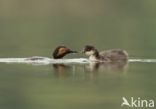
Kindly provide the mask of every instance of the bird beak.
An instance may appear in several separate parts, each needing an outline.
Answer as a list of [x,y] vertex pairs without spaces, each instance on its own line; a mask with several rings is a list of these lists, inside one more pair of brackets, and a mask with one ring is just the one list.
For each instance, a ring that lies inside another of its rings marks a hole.
[[79,52],[75,51],[70,50],[70,53],[77,53]]

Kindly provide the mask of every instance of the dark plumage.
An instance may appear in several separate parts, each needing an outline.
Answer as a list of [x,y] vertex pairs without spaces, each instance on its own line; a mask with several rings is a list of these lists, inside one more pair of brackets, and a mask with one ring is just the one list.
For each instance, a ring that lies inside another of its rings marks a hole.
[[55,59],[59,59],[62,58],[66,55],[70,53],[77,53],[77,51],[73,51],[65,46],[59,46],[54,50],[53,55],[54,60]]

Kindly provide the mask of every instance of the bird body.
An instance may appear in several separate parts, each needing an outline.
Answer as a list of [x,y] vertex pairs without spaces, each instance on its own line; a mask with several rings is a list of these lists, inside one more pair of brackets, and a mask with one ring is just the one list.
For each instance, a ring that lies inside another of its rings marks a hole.
[[128,54],[125,50],[117,49],[113,49],[104,51],[98,52],[99,51],[92,46],[88,45],[86,45],[83,50],[84,53],[88,56],[89,56],[89,60],[92,61],[97,61],[110,62],[114,62],[127,61],[128,59]]

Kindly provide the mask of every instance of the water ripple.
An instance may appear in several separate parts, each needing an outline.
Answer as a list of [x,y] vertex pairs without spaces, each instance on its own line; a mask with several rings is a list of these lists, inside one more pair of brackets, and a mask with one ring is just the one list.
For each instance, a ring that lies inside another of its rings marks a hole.
[[[54,59],[46,57],[34,56],[33,57],[23,58],[0,58],[0,63],[20,63],[35,64],[43,65],[52,64],[61,64],[59,63],[66,64],[84,64],[89,63],[89,60],[85,58],[81,58],[67,59]],[[144,63],[156,63],[156,59],[129,59],[128,62],[133,63],[139,62]]]
[[149,63],[156,63],[156,59],[129,59],[129,62],[136,62]]

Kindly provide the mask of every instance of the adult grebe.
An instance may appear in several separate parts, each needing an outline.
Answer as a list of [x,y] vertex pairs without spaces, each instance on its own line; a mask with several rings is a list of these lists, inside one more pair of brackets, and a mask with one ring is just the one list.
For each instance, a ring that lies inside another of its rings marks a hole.
[[70,49],[65,46],[59,46],[54,50],[53,54],[53,58],[56,59],[61,59],[62,58],[66,55],[70,53],[79,53],[76,51],[74,51]]

